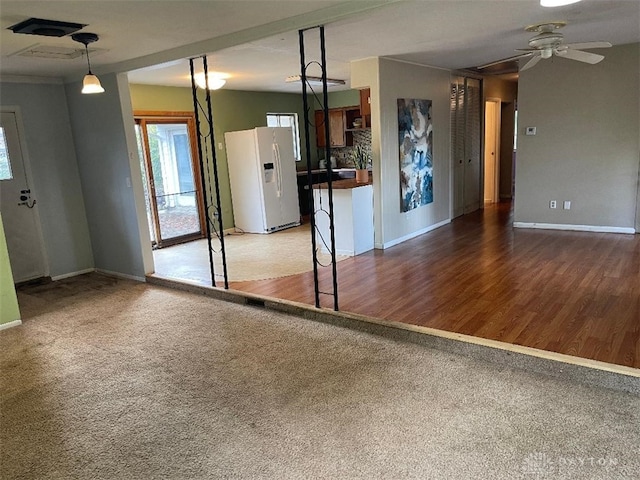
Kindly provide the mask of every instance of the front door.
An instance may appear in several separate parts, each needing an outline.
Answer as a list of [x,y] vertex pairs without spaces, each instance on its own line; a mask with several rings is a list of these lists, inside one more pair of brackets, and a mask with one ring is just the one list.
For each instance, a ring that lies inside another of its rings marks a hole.
[[46,276],[46,264],[35,194],[33,187],[28,178],[19,130],[15,112],[2,112],[0,124],[0,211],[2,215],[11,267],[15,283],[26,281]]

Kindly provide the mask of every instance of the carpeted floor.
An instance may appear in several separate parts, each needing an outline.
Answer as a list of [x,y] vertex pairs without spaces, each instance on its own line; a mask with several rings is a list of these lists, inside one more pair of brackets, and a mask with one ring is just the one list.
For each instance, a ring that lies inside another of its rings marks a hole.
[[102,479],[333,478],[508,479],[603,479],[638,478],[640,467],[640,398],[634,395],[565,382],[440,351],[261,309],[214,300],[208,297],[92,274],[18,291],[25,325],[0,332],[0,477],[4,479]]
[[[313,269],[310,233],[310,224],[306,224],[270,234],[248,234],[236,233],[224,236],[229,281],[234,282],[277,278],[307,272]],[[154,251],[155,273],[163,277],[183,279],[205,285],[211,285],[208,246],[207,241],[203,239],[160,249]],[[224,278],[220,242],[216,238],[213,242],[214,256],[214,270],[217,282],[223,282]],[[318,258],[322,264],[329,264],[330,256],[319,251]],[[336,260],[340,261],[350,257],[337,255]]]

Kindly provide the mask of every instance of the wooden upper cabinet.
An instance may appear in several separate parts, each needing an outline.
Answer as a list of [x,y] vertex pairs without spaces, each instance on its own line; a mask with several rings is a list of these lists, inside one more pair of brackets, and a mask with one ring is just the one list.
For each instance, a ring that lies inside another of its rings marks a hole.
[[345,117],[343,109],[331,109],[329,113],[330,141],[332,147],[342,147],[346,145],[345,134]]
[[[345,112],[343,108],[329,109],[329,122],[330,144],[331,147],[343,147],[347,145],[347,142],[345,128]],[[324,119],[323,111],[319,110],[315,112],[315,120],[317,147],[322,148],[326,146],[325,140]]]
[[371,115],[370,96],[370,89],[361,89],[360,92],[360,112],[363,116],[367,115]]
[[360,92],[360,112],[362,117],[363,123],[363,128],[369,128],[371,125],[371,106],[370,89],[361,89]]

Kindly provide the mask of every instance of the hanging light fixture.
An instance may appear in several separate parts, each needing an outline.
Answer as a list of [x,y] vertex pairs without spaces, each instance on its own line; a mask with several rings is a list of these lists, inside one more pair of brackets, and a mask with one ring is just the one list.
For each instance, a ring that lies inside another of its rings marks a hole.
[[88,68],[88,74],[86,74],[83,80],[83,87],[81,93],[85,94],[102,93],[106,90],[101,85],[98,77],[93,74],[91,70],[88,48],[88,44],[96,41],[100,38],[95,33],[80,32],[72,35],[72,39],[80,43],[84,44],[86,53]]
[[194,75],[194,79],[197,86],[202,89],[206,89],[208,87],[209,90],[216,90],[221,88],[226,84],[226,79],[220,74],[213,72],[209,72],[205,80],[205,74],[202,72]]

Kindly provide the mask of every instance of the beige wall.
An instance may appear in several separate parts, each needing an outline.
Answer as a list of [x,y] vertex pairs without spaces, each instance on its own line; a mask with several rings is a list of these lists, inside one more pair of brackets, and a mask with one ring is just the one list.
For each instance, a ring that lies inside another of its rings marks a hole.
[[[385,248],[412,237],[450,219],[450,114],[449,110],[450,74],[448,70],[430,68],[382,58],[372,58],[352,63],[351,85],[355,88],[371,87],[372,127],[372,146],[374,190],[374,215],[376,248]],[[434,202],[405,213],[400,212],[400,191],[397,98],[415,98],[432,100],[434,136],[433,154],[434,158]]]
[[[519,84],[519,128],[517,157],[515,222],[614,227],[614,229],[633,229],[636,222],[639,159],[640,155],[639,124],[640,57],[639,43],[610,48],[602,52],[607,57],[600,64],[591,65],[560,58],[540,62],[536,67],[521,74]],[[536,126],[537,136],[524,136],[524,130],[528,126]],[[572,201],[571,210],[563,210],[561,203],[566,200]],[[559,209],[553,210],[549,208],[550,200],[557,200]]]

